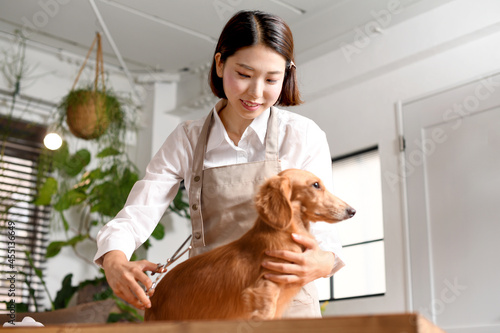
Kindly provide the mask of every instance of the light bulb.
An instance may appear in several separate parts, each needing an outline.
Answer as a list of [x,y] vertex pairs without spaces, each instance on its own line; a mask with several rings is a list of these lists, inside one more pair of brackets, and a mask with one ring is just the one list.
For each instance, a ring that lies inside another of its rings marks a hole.
[[48,133],[45,137],[43,141],[46,148],[47,148],[50,150],[55,150],[59,149],[62,145],[62,139],[59,134],[55,133]]

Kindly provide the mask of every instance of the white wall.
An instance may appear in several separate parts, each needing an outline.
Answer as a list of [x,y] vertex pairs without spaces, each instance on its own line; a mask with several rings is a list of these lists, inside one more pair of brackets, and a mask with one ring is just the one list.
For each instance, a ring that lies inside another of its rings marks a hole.
[[408,286],[405,232],[404,227],[404,201],[400,183],[390,181],[389,175],[399,175],[398,122],[396,115],[396,103],[400,100],[408,100],[496,71],[500,68],[500,16],[500,3],[493,1],[478,1],[456,0],[397,25],[386,28],[383,33],[367,36],[359,33],[351,45],[298,65],[306,104],[292,110],[314,119],[326,131],[333,156],[341,155],[375,145],[379,146],[381,158],[385,239],[387,294],[383,297],[335,302],[327,307],[326,315],[412,311]]

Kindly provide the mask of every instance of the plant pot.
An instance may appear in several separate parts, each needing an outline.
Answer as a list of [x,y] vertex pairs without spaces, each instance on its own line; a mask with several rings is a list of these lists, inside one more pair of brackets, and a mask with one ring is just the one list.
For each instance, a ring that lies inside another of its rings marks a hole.
[[110,122],[106,106],[106,101],[107,97],[104,93],[90,90],[78,90],[70,92],[67,99],[66,116],[66,121],[71,132],[74,136],[87,140],[96,139],[104,133],[108,127]]

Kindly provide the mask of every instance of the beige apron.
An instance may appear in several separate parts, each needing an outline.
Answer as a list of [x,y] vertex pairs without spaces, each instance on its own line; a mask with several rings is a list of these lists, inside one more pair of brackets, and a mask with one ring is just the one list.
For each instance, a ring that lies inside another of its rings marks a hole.
[[[280,172],[280,164],[278,154],[278,123],[276,111],[272,106],[269,118],[265,142],[266,147],[265,160],[257,162],[230,165],[206,169],[203,169],[207,143],[214,115],[212,111],[208,116],[204,124],[194,153],[192,179],[189,191],[189,197],[193,236],[190,256],[194,256],[230,242],[239,238],[252,227],[257,215],[254,206],[253,199],[257,189],[264,180]],[[321,317],[316,287],[313,282],[302,288],[291,304],[288,310],[284,313],[284,317]]]

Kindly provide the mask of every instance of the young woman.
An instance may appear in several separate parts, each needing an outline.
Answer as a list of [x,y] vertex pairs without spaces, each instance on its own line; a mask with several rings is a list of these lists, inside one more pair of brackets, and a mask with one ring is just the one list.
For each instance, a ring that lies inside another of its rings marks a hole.
[[[221,99],[204,119],[181,123],[167,139],[148,166],[145,177],[135,184],[124,207],[115,218],[103,227],[98,236],[98,250],[94,261],[104,268],[109,283],[116,295],[139,308],[150,307],[150,301],[137,281],[149,288],[153,282],[142,272],[155,270],[157,265],[145,260],[133,262],[129,261],[130,256],[150,235],[177,192],[180,181],[184,180],[189,196],[193,232],[191,256],[204,252],[238,238],[251,227],[256,217],[253,202],[254,192],[262,181],[284,169],[293,168],[308,170],[320,177],[331,191],[331,163],[329,147],[324,132],[311,120],[293,113],[278,109],[273,105],[290,106],[301,104],[297,82],[292,33],[286,23],[277,16],[257,11],[241,11],[229,20],[222,32],[215,51],[209,80],[213,93]],[[313,280],[331,275],[345,265],[338,255],[341,248],[334,226],[316,222],[310,230],[316,238],[294,237],[296,242],[305,246],[306,251],[298,254],[287,251],[274,251],[271,256],[287,260],[286,264],[266,262],[262,265],[276,272],[266,278],[279,283],[299,284],[303,287],[285,315],[289,317],[320,317],[319,304]]]

